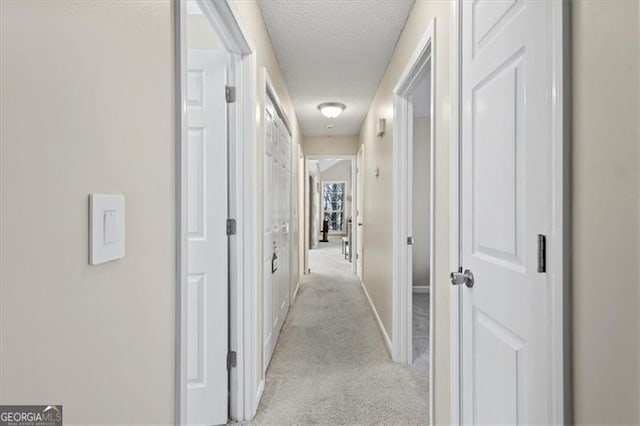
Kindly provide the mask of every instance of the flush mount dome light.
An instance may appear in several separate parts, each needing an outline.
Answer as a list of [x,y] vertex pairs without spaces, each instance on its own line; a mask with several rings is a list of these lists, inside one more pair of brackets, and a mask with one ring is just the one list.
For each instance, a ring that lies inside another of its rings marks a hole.
[[318,108],[323,115],[328,118],[331,119],[338,117],[346,108],[345,104],[334,102],[323,103],[318,105]]

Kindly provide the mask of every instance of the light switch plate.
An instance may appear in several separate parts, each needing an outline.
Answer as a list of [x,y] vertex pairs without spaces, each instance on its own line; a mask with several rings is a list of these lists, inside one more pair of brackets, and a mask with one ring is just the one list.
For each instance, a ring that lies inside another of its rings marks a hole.
[[95,265],[125,257],[125,199],[123,194],[90,194],[89,199],[89,264]]

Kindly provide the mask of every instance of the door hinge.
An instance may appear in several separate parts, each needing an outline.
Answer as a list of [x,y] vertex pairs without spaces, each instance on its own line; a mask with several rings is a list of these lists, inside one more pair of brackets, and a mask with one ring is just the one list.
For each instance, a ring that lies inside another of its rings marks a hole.
[[236,351],[229,351],[227,355],[227,369],[230,370],[231,368],[235,368],[237,365],[237,355]]
[[413,237],[407,237],[407,245],[413,245]]
[[231,235],[235,235],[237,231],[237,227],[236,220],[234,219],[227,219],[226,226],[226,233],[228,236]]
[[537,241],[537,259],[538,263],[537,268],[537,272],[542,273],[546,273],[546,236],[542,234],[538,234]]
[[234,103],[236,100],[236,88],[233,86],[226,86],[225,89],[225,98],[227,103]]

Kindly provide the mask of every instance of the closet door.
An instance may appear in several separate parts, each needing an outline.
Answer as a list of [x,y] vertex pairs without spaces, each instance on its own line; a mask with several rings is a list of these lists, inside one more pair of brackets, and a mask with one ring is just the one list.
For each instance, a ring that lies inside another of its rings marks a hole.
[[273,296],[276,285],[276,277],[273,271],[273,256],[276,243],[278,225],[277,218],[277,198],[276,194],[277,182],[277,171],[275,155],[276,151],[274,141],[276,137],[274,129],[275,111],[268,101],[265,108],[265,119],[264,126],[265,130],[264,145],[263,184],[263,213],[263,308],[263,369],[265,370],[269,363],[276,339],[273,332],[274,328],[274,300]]
[[291,137],[268,95],[265,102],[265,144],[264,167],[264,234],[263,257],[264,264],[263,273],[263,352],[263,366],[265,371],[269,364],[289,307],[290,271],[290,240],[291,174]]

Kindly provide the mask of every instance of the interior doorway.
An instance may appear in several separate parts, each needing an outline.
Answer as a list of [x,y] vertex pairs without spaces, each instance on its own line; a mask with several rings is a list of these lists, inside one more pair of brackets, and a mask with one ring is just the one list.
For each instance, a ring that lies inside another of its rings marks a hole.
[[356,273],[361,281],[364,279],[363,274],[363,263],[364,259],[363,252],[364,234],[363,230],[364,224],[364,153],[365,149],[364,145],[361,145],[356,156],[356,211],[354,224],[355,226],[356,240],[354,244],[354,250],[356,269]]
[[[429,406],[433,408],[433,365],[434,341],[433,337],[435,288],[434,284],[434,254],[435,250],[434,225],[435,198],[434,193],[435,173],[434,90],[433,21],[422,38],[399,80],[394,91],[394,114],[396,122],[394,128],[394,170],[393,309],[392,319],[393,327],[392,355],[395,361],[420,366],[429,377]],[[433,424],[433,410],[429,410],[430,423]]]
[[308,263],[307,273],[313,272],[323,263],[315,261],[325,253],[331,252],[337,261],[343,261],[351,273],[356,273],[356,254],[353,248],[357,246],[356,222],[357,202],[356,167],[356,157],[352,155],[346,156],[327,156],[306,156],[306,164],[308,188],[305,195],[307,215],[309,223],[306,248]]
[[176,43],[176,295],[176,424],[225,424],[230,419],[250,419],[257,409],[255,376],[252,361],[256,333],[252,321],[244,318],[243,313],[254,304],[255,226],[256,191],[253,187],[255,172],[251,159],[255,150],[253,140],[253,83],[256,75],[252,74],[253,46],[228,1],[189,0],[175,3]]

